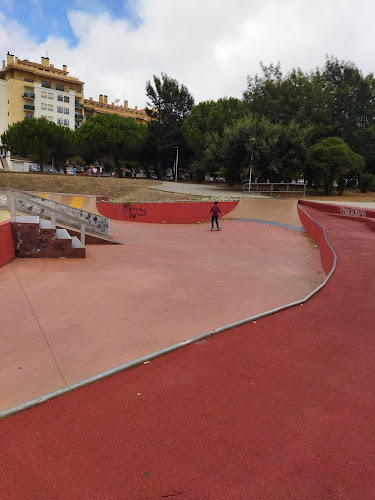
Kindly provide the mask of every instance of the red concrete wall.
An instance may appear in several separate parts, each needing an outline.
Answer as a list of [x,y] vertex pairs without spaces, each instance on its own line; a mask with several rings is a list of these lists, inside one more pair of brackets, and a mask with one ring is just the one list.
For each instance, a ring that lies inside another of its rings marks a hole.
[[362,218],[364,217],[375,218],[375,210],[365,208],[355,207],[347,207],[344,205],[335,205],[327,203],[323,203],[306,200],[299,200],[298,204],[309,206],[317,210],[323,211],[323,212],[336,215],[341,215],[350,216],[356,218]]
[[67,239],[56,239],[56,229],[41,229],[37,223],[12,223],[12,230],[13,240],[16,256],[19,258],[81,258],[85,258],[85,248],[72,248],[72,241]]
[[4,266],[10,262],[15,258],[15,253],[11,225],[10,221],[0,222],[0,268]]
[[[152,223],[185,224],[190,224],[204,221],[210,218],[209,211],[214,202],[198,202],[164,203],[107,203],[97,202],[97,208],[100,214],[109,218],[119,220]],[[218,205],[224,215],[234,209],[239,201],[232,201],[228,202],[219,202]]]
[[322,266],[324,271],[326,275],[330,272],[333,266],[334,260],[334,255],[325,238],[323,230],[321,226],[309,217],[297,206],[298,214],[302,224],[305,230],[313,239],[317,244],[320,250],[321,260]]

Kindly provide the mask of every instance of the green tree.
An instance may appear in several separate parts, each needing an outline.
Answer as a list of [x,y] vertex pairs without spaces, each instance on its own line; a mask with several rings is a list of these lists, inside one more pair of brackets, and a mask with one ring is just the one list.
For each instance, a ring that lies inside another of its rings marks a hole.
[[65,161],[70,155],[74,154],[73,131],[67,127],[63,126],[57,126],[56,133],[53,150],[52,154],[55,164],[58,168],[63,168],[65,174],[66,172],[66,165]]
[[359,182],[360,192],[365,193],[369,190],[375,191],[375,175],[371,174],[367,172],[365,172],[361,174]]
[[75,143],[78,153],[86,158],[95,159],[106,157],[113,160],[118,177],[122,177],[121,162],[127,160],[133,160],[137,152],[141,150],[147,139],[147,135],[148,131],[145,125],[136,123],[135,119],[123,117],[116,114],[102,114],[92,118],[75,131]]
[[4,146],[13,153],[30,158],[32,160],[38,162],[42,172],[44,169],[44,165],[53,157],[60,161],[70,155],[72,151],[72,138],[71,131],[65,127],[57,125],[43,118],[33,118],[29,119],[25,119],[10,126],[1,136],[1,141]]
[[310,172],[309,176],[317,186],[324,186],[324,191],[327,196],[331,194],[335,182],[342,186],[343,185],[341,179],[350,177],[359,176],[364,167],[365,163],[364,159],[361,155],[357,154],[345,143],[343,139],[336,137],[331,137],[321,141],[309,149],[307,158]]
[[181,127],[185,118],[189,116],[194,105],[194,99],[185,86],[179,84],[176,80],[169,77],[165,73],[161,73],[161,79],[157,76],[153,75],[153,84],[149,81],[146,82],[146,95],[148,100],[146,110],[147,115],[153,119],[148,126],[150,138],[150,148],[155,153],[154,168],[158,178],[161,172],[165,172],[168,167],[172,165],[175,155],[175,148],[179,146],[180,158],[179,167],[187,166],[190,162],[192,156],[192,152],[185,142],[181,132]]
[[186,142],[194,151],[197,159],[201,159],[207,146],[207,141],[209,134],[218,133],[221,137],[225,126],[231,125],[237,119],[243,118],[244,114],[244,108],[243,104],[239,99],[233,98],[224,98],[217,101],[205,101],[200,103],[193,108],[191,114],[184,121],[182,125],[182,133]]
[[306,151],[304,132],[298,125],[293,122],[289,125],[272,124],[270,120],[252,115],[248,115],[242,119],[235,121],[232,126],[225,128],[221,138],[217,133],[209,136],[208,145],[204,159],[208,170],[220,169],[222,174],[230,185],[241,180],[241,177],[247,178],[250,166],[252,166],[254,175],[263,183],[268,179],[274,182],[287,181],[299,178],[304,170]]
[[242,119],[236,121],[230,126],[225,127],[221,137],[218,132],[208,135],[204,160],[207,166],[207,170],[214,172],[219,170],[225,178],[229,187],[235,183],[239,182],[244,171],[250,165],[251,151],[249,148],[250,139],[256,134],[257,119],[250,115]]

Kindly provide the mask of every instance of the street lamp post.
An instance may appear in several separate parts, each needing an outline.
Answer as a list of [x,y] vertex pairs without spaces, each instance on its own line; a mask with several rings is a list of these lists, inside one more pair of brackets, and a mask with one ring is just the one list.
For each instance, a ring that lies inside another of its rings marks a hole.
[[175,182],[177,182],[178,172],[178,155],[179,149],[177,145],[175,148],[176,149],[176,153],[175,168]]
[[250,192],[251,188],[252,168],[253,155],[254,147],[255,138],[251,138],[250,141],[252,142],[251,151],[250,165],[249,174],[249,187],[248,191]]

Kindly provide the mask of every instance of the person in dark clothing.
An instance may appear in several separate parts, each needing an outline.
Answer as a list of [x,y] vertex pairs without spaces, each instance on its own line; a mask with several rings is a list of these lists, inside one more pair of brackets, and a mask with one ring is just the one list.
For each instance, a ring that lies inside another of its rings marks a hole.
[[222,213],[219,207],[217,206],[218,202],[216,200],[210,210],[210,213],[212,213],[211,220],[211,230],[215,229],[214,228],[214,221],[216,221],[216,226],[219,231],[220,229],[218,222],[218,214],[219,212]]

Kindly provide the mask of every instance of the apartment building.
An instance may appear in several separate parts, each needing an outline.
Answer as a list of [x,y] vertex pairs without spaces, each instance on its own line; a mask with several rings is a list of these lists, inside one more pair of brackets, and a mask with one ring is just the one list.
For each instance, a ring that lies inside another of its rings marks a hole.
[[84,99],[84,111],[85,121],[98,114],[105,113],[113,114],[117,114],[121,116],[135,119],[137,123],[141,123],[145,124],[151,120],[146,113],[147,112],[143,109],[138,110],[137,106],[134,108],[129,108],[127,99],[125,100],[123,105],[119,105],[119,100],[117,100],[113,103],[108,103],[108,97],[100,93],[98,102],[91,97],[88,99]]
[[[128,101],[124,101],[124,105],[118,105],[119,99],[109,105],[107,96],[100,94],[98,102],[90,98],[84,100],[84,83],[77,78],[69,75],[66,64],[62,69],[55,68],[48,57],[41,57],[41,63],[31,62],[27,60],[21,60],[8,52],[0,70],[0,136],[11,125],[16,122],[33,117],[38,118],[44,118],[60,125],[68,127],[73,130],[81,126],[83,122],[98,114],[105,113],[116,114],[134,119],[139,123],[146,123],[150,120],[144,109],[138,110],[137,106],[133,109],[128,107]],[[0,155],[9,157],[9,153],[2,148],[0,140]],[[13,169],[12,164],[9,159],[10,168]],[[0,159],[0,170],[3,164]]]
[[9,126],[18,121],[32,117],[39,118],[44,118],[57,124],[66,126],[73,130],[82,124],[83,118],[84,97],[83,92],[84,83],[77,78],[69,76],[66,65],[61,69],[56,68],[50,62],[48,57],[42,57],[40,64],[20,59],[9,53],[0,70],[0,136]]

